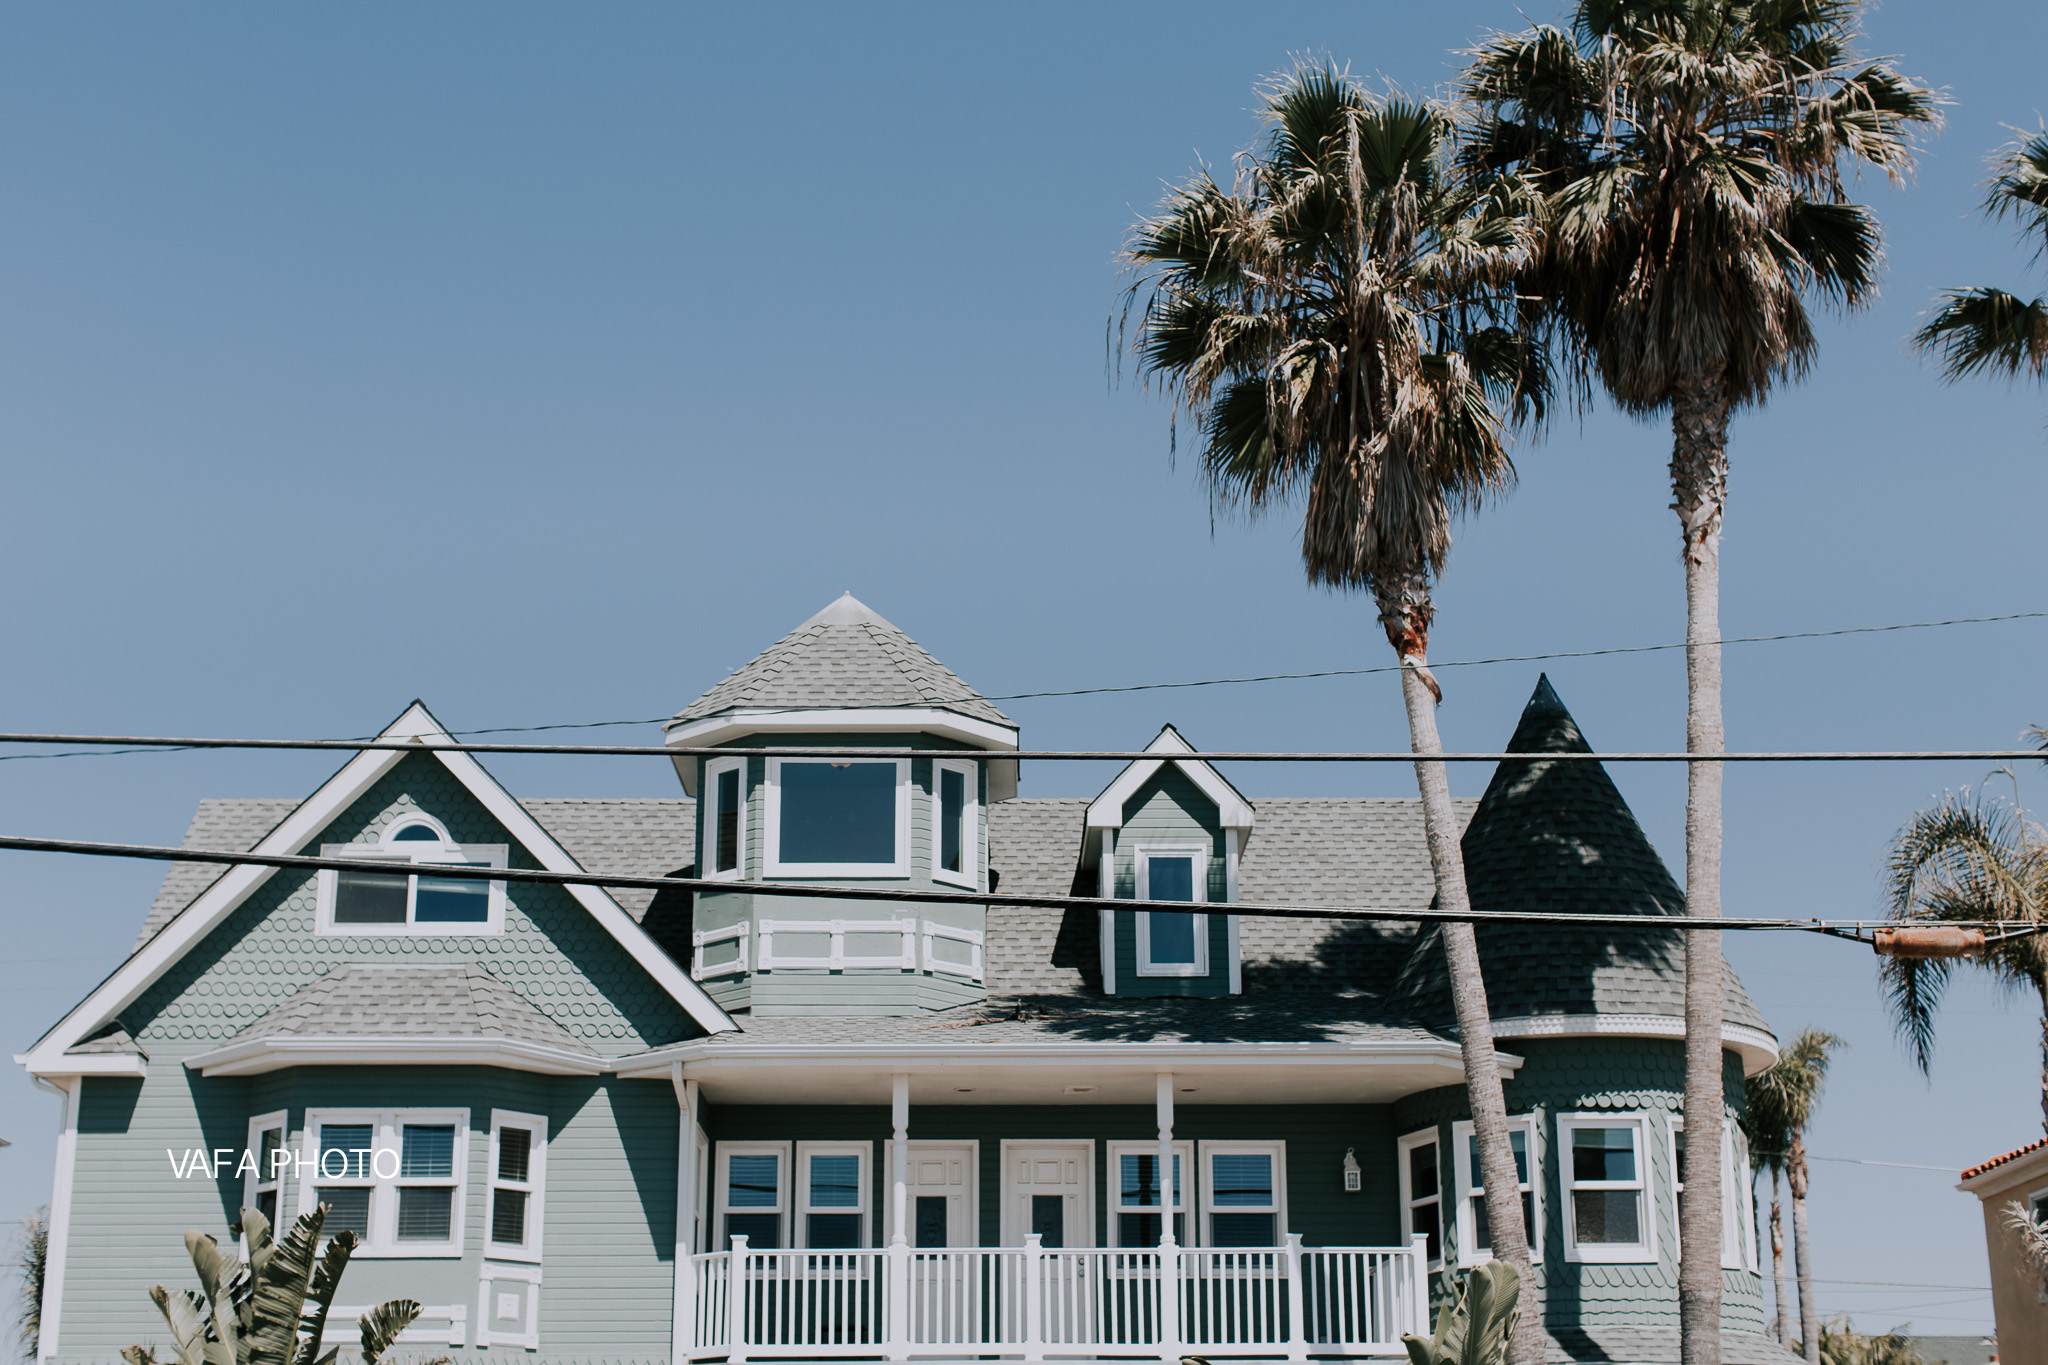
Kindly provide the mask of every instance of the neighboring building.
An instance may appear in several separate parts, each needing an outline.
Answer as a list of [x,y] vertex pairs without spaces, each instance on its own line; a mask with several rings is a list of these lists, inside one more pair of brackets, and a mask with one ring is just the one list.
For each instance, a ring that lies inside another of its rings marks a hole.
[[2048,1223],[2048,1139],[2042,1139],[1962,1171],[1958,1189],[1976,1196],[1981,1202],[1985,1226],[1996,1334],[1997,1356],[2002,1365],[2048,1365],[2048,1281],[2027,1261],[2015,1236],[2005,1223],[2008,1207],[2017,1202],[2038,1222]]
[[[1169,727],[1093,801],[1016,797],[1017,726],[890,623],[845,596],[710,690],[667,727],[669,744],[732,752],[676,759],[683,799],[516,800],[465,753],[364,751],[305,800],[206,800],[186,847],[353,856],[389,870],[317,872],[174,863],[129,959],[19,1060],[65,1094],[42,1341],[46,1357],[82,1364],[164,1335],[145,1287],[187,1282],[180,1229],[223,1229],[242,1205],[290,1217],[320,1201],[364,1238],[342,1295],[353,1306],[403,1294],[427,1305],[410,1337],[425,1353],[570,1362],[843,1357],[1397,1355],[1447,1276],[1486,1257],[1458,1044],[1437,931],[1416,924],[983,904],[976,893],[1423,910],[1434,891],[1415,801],[1245,798]],[[1479,937],[1557,1359],[1674,1363],[1683,981],[1680,892],[1600,764],[1536,761],[1502,765],[1480,801],[1459,803],[1474,907],[1600,911],[1641,916],[1628,931],[1488,926]],[[1791,1361],[1764,1333],[1753,1224],[1727,1201],[1723,1356],[1746,1365]],[[1776,1041],[1730,973],[1722,1150],[1732,1190],[1747,1186],[1738,1130],[1743,1080],[1775,1059]],[[476,880],[483,866],[732,880],[732,891],[605,891]],[[1589,751],[1549,683],[1540,681],[1508,747],[1529,752]],[[945,904],[827,900],[804,886],[845,883],[961,892]],[[416,703],[386,733],[432,740],[441,727]],[[843,749],[827,759],[759,754],[776,746]]]

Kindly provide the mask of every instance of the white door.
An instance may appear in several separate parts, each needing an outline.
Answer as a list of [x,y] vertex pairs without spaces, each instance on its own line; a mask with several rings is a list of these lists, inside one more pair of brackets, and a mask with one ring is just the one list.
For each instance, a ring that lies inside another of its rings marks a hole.
[[1037,1232],[1046,1250],[1084,1248],[1093,1246],[1094,1223],[1092,1199],[1093,1155],[1092,1141],[1047,1143],[1006,1142],[1004,1146],[1004,1245],[1021,1246],[1029,1233]]
[[[987,1274],[976,1247],[978,1154],[976,1143],[910,1142],[906,1172],[907,1240],[911,1246],[909,1300],[910,1340],[920,1346],[969,1349],[981,1344],[985,1305],[982,1283]],[[894,1140],[885,1145],[893,1181]],[[892,1240],[895,1216],[892,1196],[889,1217]]]

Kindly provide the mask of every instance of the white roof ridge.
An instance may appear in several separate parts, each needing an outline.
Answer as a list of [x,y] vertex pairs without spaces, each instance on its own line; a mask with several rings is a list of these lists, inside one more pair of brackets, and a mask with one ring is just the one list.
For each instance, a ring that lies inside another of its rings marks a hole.
[[850,589],[795,628],[800,631],[813,626],[838,625],[876,624],[898,634],[903,634],[899,628],[850,593]]

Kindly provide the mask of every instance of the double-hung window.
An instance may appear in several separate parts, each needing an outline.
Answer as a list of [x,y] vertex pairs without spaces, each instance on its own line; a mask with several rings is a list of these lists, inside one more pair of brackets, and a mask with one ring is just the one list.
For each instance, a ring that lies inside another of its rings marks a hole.
[[702,875],[712,879],[738,879],[744,876],[746,850],[747,760],[745,756],[713,759],[705,764],[702,785],[704,815]]
[[932,793],[934,822],[932,875],[935,879],[972,887],[978,884],[979,858],[978,773],[974,764],[956,760],[933,760]]
[[1285,1232],[1285,1147],[1283,1142],[1203,1142],[1200,1149],[1202,1166],[1202,1199],[1207,1212],[1206,1245],[1213,1247],[1278,1247]]
[[[1484,1182],[1473,1123],[1467,1119],[1453,1123],[1456,1180],[1460,1196],[1457,1208],[1457,1228],[1460,1266],[1467,1267],[1483,1264],[1491,1258],[1490,1229],[1486,1210]],[[1525,1229],[1533,1262],[1542,1260],[1542,1227],[1539,1215],[1540,1164],[1537,1159],[1537,1119],[1532,1115],[1508,1118],[1509,1136],[1518,1177]]]
[[244,1172],[243,1208],[256,1208],[271,1225],[276,1237],[283,1238],[283,1231],[277,1227],[281,1210],[284,1172],[290,1161],[286,1148],[287,1115],[284,1110],[250,1119],[246,1152],[251,1164]]
[[[1137,915],[1136,970],[1139,976],[1206,976],[1209,970],[1208,927],[1206,916],[1168,912],[1142,912]],[[1209,849],[1199,845],[1179,846],[1139,846],[1134,849],[1136,895],[1139,900],[1202,902],[1207,900]]]
[[717,1200],[721,1247],[728,1246],[733,1236],[746,1236],[751,1249],[784,1247],[784,1221],[789,1209],[791,1146],[788,1142],[737,1142],[718,1145]]
[[405,1110],[385,1111],[308,1111],[302,1157],[306,1174],[300,1178],[300,1212],[310,1212],[316,1203],[327,1205],[324,1234],[353,1231],[361,1242],[356,1255],[396,1257],[461,1255],[463,1227],[462,1208],[468,1144],[467,1110]]
[[1442,1206],[1443,1184],[1440,1166],[1437,1128],[1432,1127],[1403,1136],[1398,1141],[1399,1192],[1405,1219],[1405,1232],[1408,1237],[1418,1234],[1425,1237],[1428,1264],[1435,1269],[1442,1263]]
[[541,1259],[545,1165],[548,1122],[545,1116],[493,1109],[490,1154],[490,1196],[486,1255],[493,1258],[536,1262]]
[[909,873],[910,761],[851,757],[843,759],[767,759],[767,876],[906,877]]
[[[1108,1144],[1107,1154],[1114,1202],[1111,1230],[1114,1245],[1123,1248],[1155,1248],[1161,1241],[1161,1193],[1157,1142],[1117,1141]],[[1185,1173],[1193,1169],[1193,1145],[1188,1142],[1174,1142],[1171,1175],[1172,1233],[1177,1244],[1190,1245],[1186,1218]]]
[[1558,1115],[1558,1150],[1567,1260],[1583,1262],[1646,1262],[1656,1260],[1654,1221],[1649,1215],[1646,1178],[1647,1116],[1639,1114],[1581,1113]]
[[394,821],[377,844],[322,844],[320,856],[386,864],[391,869],[322,869],[318,874],[316,933],[329,935],[438,934],[491,934],[503,929],[504,883],[473,877],[428,874],[415,868],[505,868],[508,846],[455,844],[439,822],[416,812]]
[[[1753,1212],[1750,1197],[1748,1145],[1746,1137],[1732,1121],[1724,1120],[1721,1150],[1721,1179],[1723,1188],[1721,1265],[1726,1269],[1758,1269]],[[1674,1246],[1682,1239],[1686,1138],[1683,1115],[1672,1114],[1669,1120],[1673,1202],[1673,1226]]]
[[809,1142],[796,1144],[799,1210],[797,1226],[803,1247],[822,1250],[859,1249],[868,1244],[871,1144]]

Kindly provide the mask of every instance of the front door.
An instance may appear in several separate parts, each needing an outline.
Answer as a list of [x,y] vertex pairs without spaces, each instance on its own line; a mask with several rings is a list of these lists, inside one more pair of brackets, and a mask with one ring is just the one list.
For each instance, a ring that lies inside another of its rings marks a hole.
[[1094,1223],[1092,1199],[1093,1145],[1090,1141],[1034,1143],[1017,1142],[1005,1143],[1003,1187],[1004,1209],[1003,1245],[1022,1246],[1028,1234],[1039,1233],[1041,1246],[1047,1250],[1085,1248],[1093,1246]]
[[[911,1341],[922,1347],[970,1349],[981,1342],[984,1311],[977,1264],[977,1241],[975,1193],[979,1185],[976,1143],[910,1142],[906,1170],[907,1240],[912,1248],[908,1299]],[[893,1173],[893,1139],[886,1154]],[[890,1234],[894,1235],[892,1197]]]

